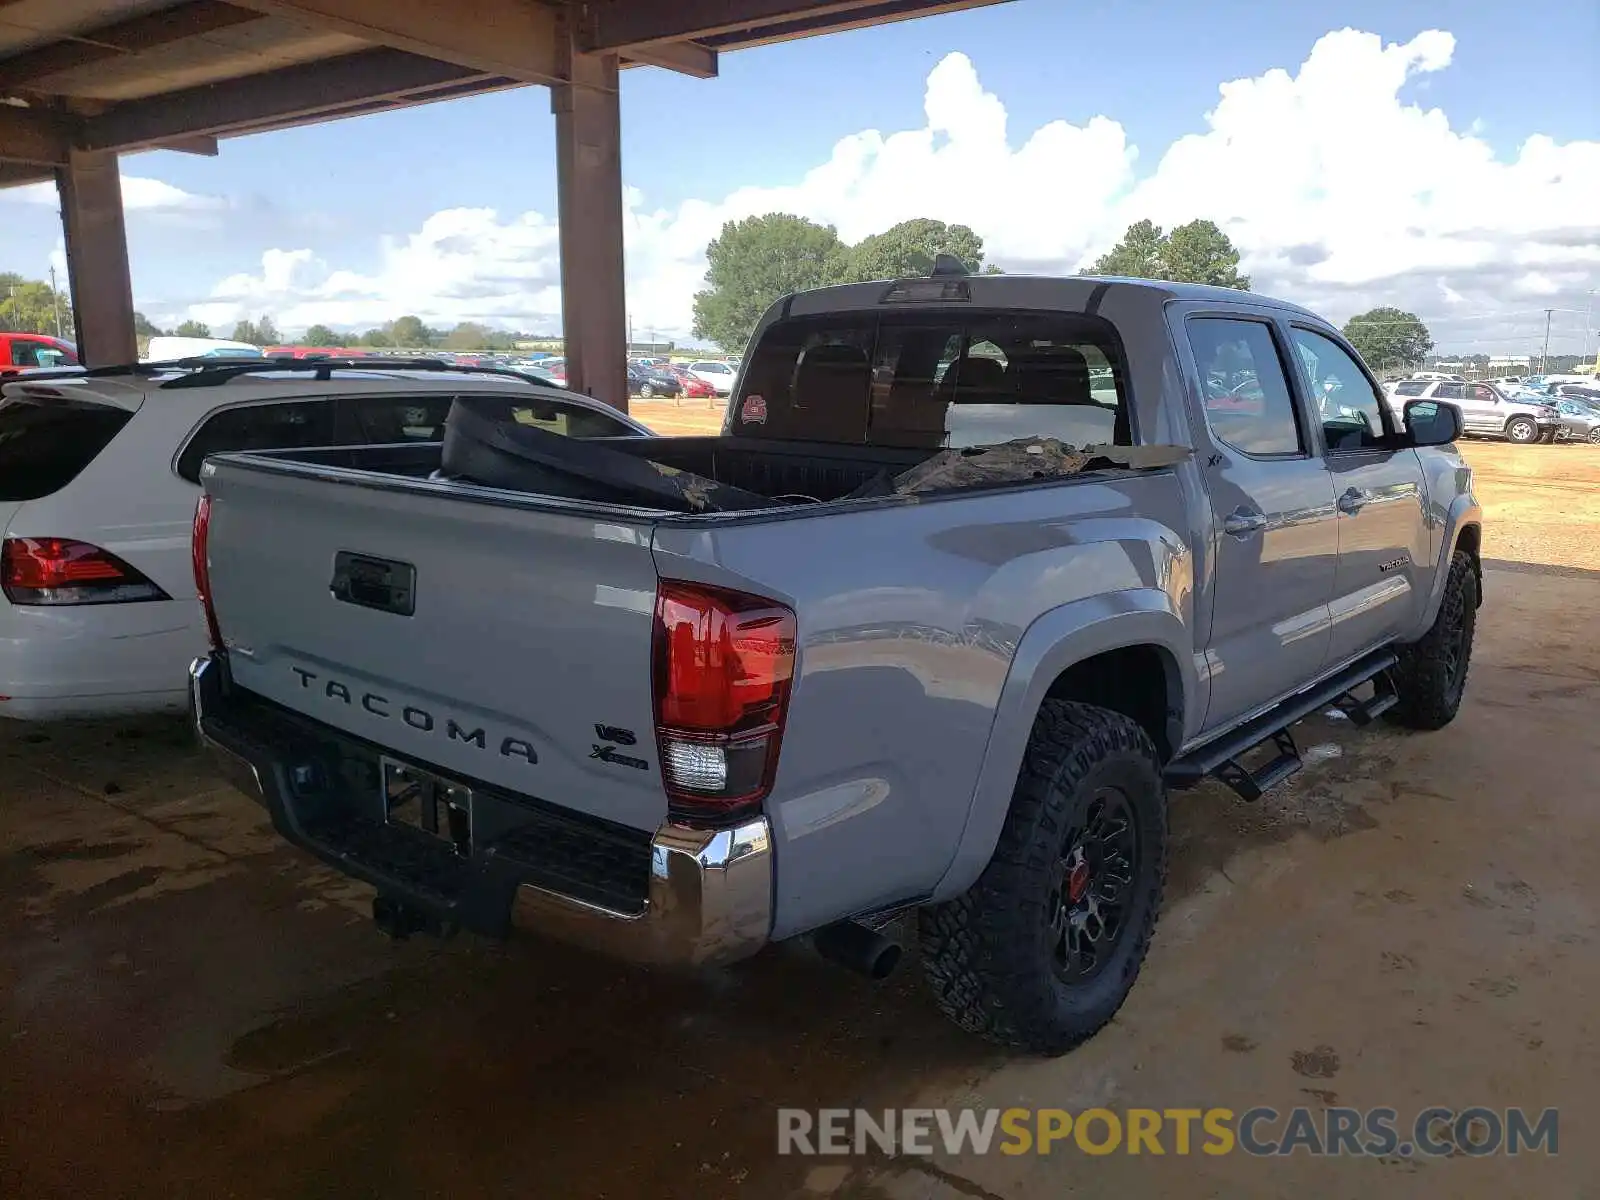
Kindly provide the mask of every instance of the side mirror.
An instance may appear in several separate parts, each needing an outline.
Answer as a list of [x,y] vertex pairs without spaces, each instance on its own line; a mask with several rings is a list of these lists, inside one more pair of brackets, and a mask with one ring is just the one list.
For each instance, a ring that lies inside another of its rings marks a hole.
[[1403,413],[1404,425],[1413,446],[1435,446],[1449,444],[1458,440],[1463,433],[1463,420],[1460,408],[1452,403],[1434,400],[1412,400],[1405,404]]

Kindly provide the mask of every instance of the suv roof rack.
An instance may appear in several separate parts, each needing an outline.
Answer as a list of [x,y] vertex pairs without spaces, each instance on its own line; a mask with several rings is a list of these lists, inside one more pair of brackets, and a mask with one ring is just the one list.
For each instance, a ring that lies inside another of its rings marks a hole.
[[319,383],[330,380],[334,371],[351,370],[393,371],[399,370],[447,373],[494,375],[540,387],[540,382],[520,371],[503,367],[463,366],[432,358],[370,357],[355,358],[324,358],[306,359],[272,358],[256,360],[206,358],[177,360],[160,364],[138,364],[134,367],[100,368],[90,374],[138,373],[147,374],[178,368],[187,371],[158,385],[164,390],[217,386],[244,375],[280,371],[309,373]]

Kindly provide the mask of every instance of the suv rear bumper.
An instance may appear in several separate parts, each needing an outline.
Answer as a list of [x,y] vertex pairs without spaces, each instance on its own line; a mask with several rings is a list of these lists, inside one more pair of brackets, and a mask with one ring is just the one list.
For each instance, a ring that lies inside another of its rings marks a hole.
[[382,750],[232,687],[224,660],[215,656],[196,659],[190,670],[190,702],[195,729],[228,781],[266,807],[279,834],[347,875],[362,879],[445,928],[464,927],[494,937],[522,930],[550,936],[636,963],[698,965],[733,961],[752,955],[769,941],[772,915],[773,859],[770,826],[763,816],[726,829],[699,829],[668,821],[649,836],[528,799],[474,788],[474,802],[493,807],[501,835],[464,858],[434,839],[384,824],[376,787],[370,798],[347,783],[352,769]]

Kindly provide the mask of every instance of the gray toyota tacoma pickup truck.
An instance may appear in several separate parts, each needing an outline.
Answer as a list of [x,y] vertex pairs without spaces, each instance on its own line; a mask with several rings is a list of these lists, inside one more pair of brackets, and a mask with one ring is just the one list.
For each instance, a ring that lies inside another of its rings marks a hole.
[[645,963],[725,963],[804,935],[828,957],[878,976],[898,957],[890,919],[911,912],[937,1005],[964,1028],[1033,1052],[1062,1053],[1110,1020],[1137,978],[1163,899],[1169,792],[1214,776],[1251,800],[1301,766],[1290,727],[1310,712],[1337,704],[1358,727],[1379,716],[1414,730],[1444,727],[1460,705],[1480,597],[1480,512],[1456,440],[1460,411],[1430,399],[1391,413],[1378,384],[1336,329],[1303,308],[1240,292],[1136,280],[967,275],[943,260],[930,277],[823,289],[783,298],[758,324],[720,436],[591,440],[555,438],[516,407],[457,400],[443,444],[217,455],[205,465],[195,541],[196,574],[215,649],[190,672],[198,733],[286,839],[378,889],[373,912],[387,933],[532,930]]

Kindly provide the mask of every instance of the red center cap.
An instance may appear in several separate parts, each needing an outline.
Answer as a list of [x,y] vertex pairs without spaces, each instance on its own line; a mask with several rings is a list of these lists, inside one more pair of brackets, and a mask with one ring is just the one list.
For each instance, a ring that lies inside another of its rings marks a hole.
[[1089,886],[1090,878],[1090,871],[1086,862],[1079,861],[1070,868],[1067,882],[1068,886],[1068,894],[1070,902],[1076,903],[1082,899]]

